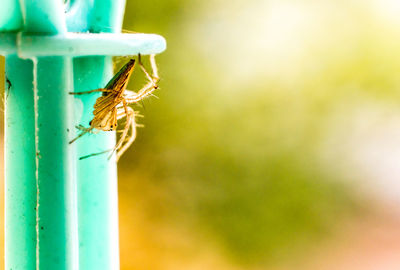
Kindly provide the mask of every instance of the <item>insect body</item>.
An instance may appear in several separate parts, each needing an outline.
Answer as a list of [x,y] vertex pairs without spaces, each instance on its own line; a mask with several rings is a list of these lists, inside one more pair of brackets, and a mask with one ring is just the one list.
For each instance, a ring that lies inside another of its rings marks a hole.
[[126,90],[127,84],[135,66],[135,60],[132,59],[120,69],[118,73],[110,80],[104,88],[96,89],[83,92],[71,92],[70,94],[78,95],[98,92],[102,92],[102,96],[97,99],[95,103],[93,113],[94,117],[90,122],[90,127],[86,128],[81,126],[76,127],[82,131],[77,137],[69,142],[71,143],[86,134],[95,130],[106,131],[111,131],[116,130],[118,119],[126,118],[126,123],[119,140],[113,149],[79,158],[81,159],[103,153],[112,151],[111,155],[117,150],[117,160],[129,147],[135,139],[136,135],[136,124],[135,119],[136,113],[129,105],[140,101],[152,94],[152,92],[158,88],[157,84],[159,80],[157,68],[154,55],[149,56],[152,69],[152,75],[149,74],[142,63],[140,53],[138,59],[139,65],[149,81],[144,87],[137,92]]

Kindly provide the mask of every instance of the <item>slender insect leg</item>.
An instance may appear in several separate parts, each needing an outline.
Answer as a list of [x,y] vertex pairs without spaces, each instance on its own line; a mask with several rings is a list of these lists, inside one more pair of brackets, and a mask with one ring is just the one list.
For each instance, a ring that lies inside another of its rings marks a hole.
[[137,93],[133,91],[129,90],[126,90],[125,88],[124,93],[124,97],[134,96],[138,94]]
[[[142,70],[148,79],[149,81],[154,82],[154,78],[151,76],[144,66],[141,59],[141,55],[139,53],[138,55],[138,59],[139,65]],[[155,83],[154,83],[154,87],[156,87]]]
[[158,79],[159,80],[158,70],[157,65],[155,59],[155,54],[151,54],[150,57],[150,62],[153,74],[153,77]]
[[157,88],[158,90],[158,86],[157,84],[159,80],[158,76],[158,72],[155,60],[155,55],[150,55],[150,59],[153,75],[153,77],[149,74],[144,66],[141,61],[141,56],[139,53],[138,58],[139,65],[143,71],[146,75],[150,82],[149,82],[141,89],[136,93],[132,91],[126,90],[125,89],[124,96],[128,104],[136,103],[141,100],[147,97],[147,96],[154,95],[152,94]]
[[[119,120],[126,116],[126,111],[125,113],[124,106],[122,104],[118,104],[120,105],[117,105],[117,120]],[[133,111],[135,112],[134,113],[135,117],[144,117],[144,115],[142,115],[138,112]],[[128,91],[129,95],[130,94],[136,95],[136,93],[132,91],[129,90],[125,90],[126,93]],[[129,106],[128,108],[129,112],[131,108]],[[139,105],[141,104],[136,104]],[[127,104],[128,106],[128,103]]]
[[107,150],[100,152],[87,155],[80,157],[79,160],[81,160],[91,157],[107,153],[111,151],[113,151],[113,149],[108,149],[110,150]]
[[83,129],[80,127],[79,129],[83,131],[75,138],[68,143],[71,144],[78,139],[87,133],[91,132],[93,129],[93,127],[87,128],[88,129]]
[[[114,153],[116,151],[122,146],[123,142],[124,142],[129,130],[130,123],[132,120],[131,115],[132,113],[134,117],[134,113],[132,109],[127,106],[126,102],[123,101],[123,111],[120,111],[120,114],[119,118],[121,118],[126,117],[126,121],[124,129],[122,134],[121,135],[121,136],[109,157],[110,158]],[[117,118],[118,120],[118,115]]]
[[143,99],[148,96],[152,95],[153,92],[157,89],[158,89],[158,85],[157,84],[159,80],[157,66],[155,60],[155,56],[154,54],[150,55],[150,61],[152,69],[153,75],[153,77],[149,74],[144,66],[141,61],[141,56],[139,53],[138,58],[139,65],[150,81],[150,82],[146,84],[143,88],[138,91],[137,93],[130,91],[129,92],[125,91],[125,97],[128,104],[135,103]]
[[148,96],[152,95],[152,94],[156,89],[153,84],[154,83],[148,82],[143,88],[138,91],[138,93],[131,93],[131,95],[126,95],[125,99],[128,104],[136,103],[141,100],[147,97]]
[[97,92],[114,92],[114,90],[108,89],[98,88],[100,89],[89,90],[91,91],[75,92],[69,92],[69,94],[74,95],[80,95],[92,93]]
[[120,148],[126,137],[128,132],[130,122],[129,122],[130,120],[128,116],[133,113],[133,110],[127,106],[126,102],[122,102],[123,106],[124,114],[123,114],[120,116],[122,119],[122,115],[125,117],[126,117],[126,123],[122,134],[120,139],[116,145],[116,150]]
[[130,124],[131,133],[130,136],[128,138],[127,142],[123,145],[117,153],[117,162],[119,159],[132,144],[135,141],[136,137],[136,130],[135,113],[128,115],[127,118],[131,117]]
[[142,70],[145,74],[146,76],[149,80],[153,84],[154,88],[158,88],[158,86],[157,84],[159,80],[158,75],[158,71],[155,62],[154,54],[150,56],[150,59],[153,75],[150,75],[149,73],[144,66],[141,60],[141,56],[142,55],[138,54],[138,59],[139,65]]

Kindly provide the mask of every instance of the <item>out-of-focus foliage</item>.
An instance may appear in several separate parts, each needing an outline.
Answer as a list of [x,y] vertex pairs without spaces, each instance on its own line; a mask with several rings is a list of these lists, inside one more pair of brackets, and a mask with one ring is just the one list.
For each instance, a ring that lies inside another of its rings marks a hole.
[[[359,166],[353,162],[361,155],[360,150],[375,138],[370,136],[375,125],[365,124],[369,117],[383,119],[380,115],[392,115],[398,112],[400,56],[399,27],[393,24],[385,13],[388,4],[371,1],[154,1],[143,2],[128,1],[124,27],[134,31],[155,32],[165,36],[168,42],[168,50],[158,57],[162,80],[158,99],[150,99],[144,102],[145,128],[140,130],[138,138],[133,147],[120,162],[122,196],[128,198],[121,217],[122,223],[128,219],[125,215],[136,216],[138,210],[145,223],[157,228],[169,228],[142,233],[152,235],[148,245],[160,245],[157,251],[140,244],[130,252],[141,249],[152,253],[154,257],[165,255],[162,265],[149,264],[155,269],[165,269],[168,260],[203,260],[208,249],[229,261],[258,265],[283,254],[291,256],[297,248],[312,245],[316,239],[325,238],[342,219],[357,210],[354,196],[344,182],[348,180],[364,180]],[[174,242],[181,243],[179,231],[184,237],[195,236],[181,247]],[[123,262],[134,267],[144,263],[130,262],[128,257],[123,257]],[[202,254],[197,257],[187,256],[188,250]],[[165,240],[167,233],[175,236]]]

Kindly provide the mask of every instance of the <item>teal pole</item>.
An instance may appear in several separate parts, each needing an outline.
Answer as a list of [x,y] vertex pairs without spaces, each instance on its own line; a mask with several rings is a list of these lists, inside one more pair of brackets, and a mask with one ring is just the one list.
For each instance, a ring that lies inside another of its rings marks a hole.
[[[119,269],[119,244],[118,221],[118,192],[116,164],[114,160],[110,161],[106,155],[101,155],[82,160],[76,159],[77,177],[78,223],[79,249],[79,269],[96,269],[103,270]],[[94,5],[88,8],[87,3],[81,8],[89,11],[81,16],[81,24],[75,17],[74,25],[68,26],[80,32],[119,32],[121,28],[125,1],[113,0],[94,1]],[[84,91],[104,87],[113,75],[112,59],[108,56],[92,56],[74,58],[74,91]],[[82,137],[76,143],[78,157],[92,153],[100,152],[106,149],[112,149],[115,144],[115,132],[107,132]],[[84,107],[77,110],[75,116],[77,122],[87,127],[92,118],[93,105],[101,93],[76,97],[76,107]],[[103,33],[101,37],[103,42],[102,51],[106,47]]]
[[[108,155],[101,155],[82,160],[76,159],[77,175],[78,222],[80,269],[119,269],[118,211],[116,163],[107,159]],[[103,87],[112,75],[112,62],[110,57],[83,57],[74,59],[74,77],[79,79],[75,80],[74,87],[75,91],[83,91]],[[84,156],[91,153],[96,153],[108,149],[112,149],[115,143],[115,134],[100,133],[82,137],[76,141],[77,156]],[[92,117],[93,104],[99,95],[82,95],[77,100],[77,107],[83,107],[83,109],[77,109],[81,114],[77,115],[77,122],[87,126]]]
[[[47,57],[38,61],[23,60],[14,55],[6,57],[6,74],[8,81],[6,99],[5,143],[6,147],[5,158],[6,167],[5,172],[6,185],[5,220],[6,241],[5,246],[5,269],[77,269],[73,266],[77,261],[77,256],[72,254],[77,251],[77,242],[73,243],[76,233],[74,233],[76,219],[73,209],[73,182],[69,181],[72,170],[68,167],[72,163],[68,159],[68,140],[66,128],[72,129],[68,120],[71,113],[66,104],[72,104],[72,98],[66,94],[64,87],[68,89],[68,76],[59,76],[64,73],[65,60],[59,57]],[[52,71],[53,78],[49,78],[49,67]],[[64,141],[64,145],[58,145],[59,141]],[[53,123],[56,118],[58,123]]]
[[5,87],[5,269],[35,269],[36,263],[36,207],[37,205],[36,184],[35,143],[35,137],[31,135],[35,133],[33,78],[33,62],[30,60],[23,60],[14,55],[9,55],[6,58],[5,68],[7,81]]
[[[36,269],[77,269],[78,261],[76,225],[77,221],[77,215],[74,203],[76,194],[72,160],[73,151],[70,151],[68,142],[71,136],[67,132],[73,128],[72,115],[73,98],[68,94],[68,90],[72,88],[72,65],[71,58],[48,56],[46,57],[33,57],[33,72],[35,135],[36,193]],[[24,0],[21,5],[24,16],[24,32],[29,33],[40,33],[49,35],[62,34],[66,32],[66,24],[64,19],[64,6],[57,1],[49,0],[34,1]]]
[[22,14],[20,10],[20,5],[19,1],[11,0],[2,0],[0,11],[0,31],[5,32],[15,31],[19,31],[22,27],[23,22],[22,21]]
[[75,189],[73,158],[68,142],[72,136],[69,131],[73,130],[72,114],[73,98],[67,93],[68,89],[72,89],[72,66],[71,59],[60,57],[45,57],[37,59],[34,63],[34,82],[35,118],[37,197],[37,268],[42,269],[78,269],[77,242],[76,228]]
[[[6,201],[5,205],[6,269],[105,269],[119,269],[117,180],[115,159],[108,160],[106,154],[79,161],[80,156],[112,148],[115,143],[115,134],[111,132],[102,132],[85,136],[72,145],[67,144],[76,134],[74,126],[80,124],[87,126],[92,117],[92,107],[99,94],[85,95],[77,97],[67,94],[72,91],[84,91],[103,87],[112,76],[112,66],[111,55],[153,54],[162,52],[166,46],[164,38],[153,34],[119,34],[124,7],[124,0],[97,0],[91,1],[71,0],[66,7],[62,1],[44,0],[5,0],[6,5],[12,7],[13,15],[7,20],[0,20],[0,54],[6,55],[6,79],[5,178]],[[87,31],[100,33],[94,34]]]

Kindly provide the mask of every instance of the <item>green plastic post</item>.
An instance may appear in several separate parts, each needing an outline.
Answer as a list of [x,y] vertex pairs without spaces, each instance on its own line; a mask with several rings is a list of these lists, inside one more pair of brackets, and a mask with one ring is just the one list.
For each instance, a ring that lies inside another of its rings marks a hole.
[[11,31],[17,31],[21,29],[22,27],[22,15],[20,9],[20,5],[19,1],[11,0],[2,0],[1,4],[0,13],[0,31],[6,32]]
[[[6,57],[6,74],[8,81],[6,88],[6,118],[5,141],[6,145],[5,158],[6,168],[5,172],[6,182],[6,218],[5,269],[75,269],[78,261],[77,251],[76,214],[74,203],[75,189],[72,175],[73,171],[71,167],[71,155],[68,150],[68,136],[67,129],[71,129],[71,107],[73,100],[64,90],[72,88],[68,74],[71,65],[69,60],[58,57],[47,57],[34,61],[21,59],[14,55]],[[52,76],[48,76],[51,69]]]
[[[118,197],[117,173],[115,159],[109,160],[106,154],[82,160],[77,159],[77,179],[79,254],[80,259],[79,264],[80,269],[96,269],[103,270],[119,269]],[[104,87],[113,75],[112,62],[111,57],[96,56],[98,57],[82,57],[74,59],[74,91],[85,91]],[[83,19],[81,25],[74,21],[75,30],[82,32],[90,31],[95,32],[119,32],[121,28],[125,1],[117,0],[107,0],[105,1],[97,1]],[[112,149],[115,144],[115,132],[104,133],[94,134],[80,138],[76,143],[78,157],[103,151],[108,149]],[[93,116],[92,112],[95,101],[101,94],[77,96],[77,107],[83,106],[81,113],[76,113],[76,122],[88,127]],[[104,43],[103,49],[107,47]]]
[[35,137],[31,135],[35,133],[33,78],[33,62],[29,60],[23,60],[14,55],[10,55],[6,57],[6,63],[5,68],[7,81],[5,87],[5,269],[35,269],[36,263],[36,208],[37,204],[36,183],[35,144]]
[[[6,112],[5,147],[6,243],[6,269],[55,269],[106,270],[119,269],[117,183],[115,157],[108,161],[106,154],[79,161],[81,156],[113,148],[115,144],[115,132],[101,132],[97,134],[88,134],[72,144],[67,143],[76,136],[75,125],[81,124],[87,127],[92,117],[93,105],[99,94],[84,95],[75,97],[67,93],[74,91],[85,91],[103,87],[113,75],[111,55],[153,54],[162,52],[166,46],[164,38],[151,34],[118,34],[121,27],[125,0],[71,0],[65,7],[63,1],[43,0],[5,0],[13,15],[7,15],[8,20],[0,19],[0,53],[6,55]],[[87,31],[100,33],[94,34]]]
[[[73,129],[72,114],[73,99],[68,93],[68,89],[72,89],[72,64],[70,58],[49,56],[33,58],[33,78],[35,135],[36,195],[36,269],[77,269],[78,261],[76,225],[77,224],[75,205],[75,185],[73,167],[73,156],[68,144],[70,136],[67,131]],[[31,1],[25,0],[21,5],[24,16],[24,30],[28,33],[61,34],[66,32],[66,25],[63,19],[63,6],[52,0]]]
[[36,149],[37,205],[37,231],[38,235],[37,246],[37,265],[39,269],[77,269],[78,258],[77,254],[78,250],[76,230],[75,189],[73,158],[68,142],[71,137],[68,132],[73,129],[72,115],[73,97],[67,94],[68,89],[72,89],[72,66],[71,59],[60,57],[46,57],[37,59],[34,68],[34,82],[36,125]]
[[[82,160],[76,159],[77,177],[78,220],[80,269],[119,269],[118,211],[116,165],[114,161],[107,160],[109,155],[105,154]],[[110,57],[83,57],[74,59],[74,77],[77,78],[74,83],[74,90],[79,91],[84,91],[88,89],[96,89],[104,86],[112,75],[112,63]],[[77,153],[78,157],[103,151],[107,149],[112,149],[115,143],[115,133],[103,133],[105,132],[82,137],[76,141]],[[87,126],[92,117],[93,105],[99,95],[81,95],[76,102],[76,111],[79,111],[77,122]]]

